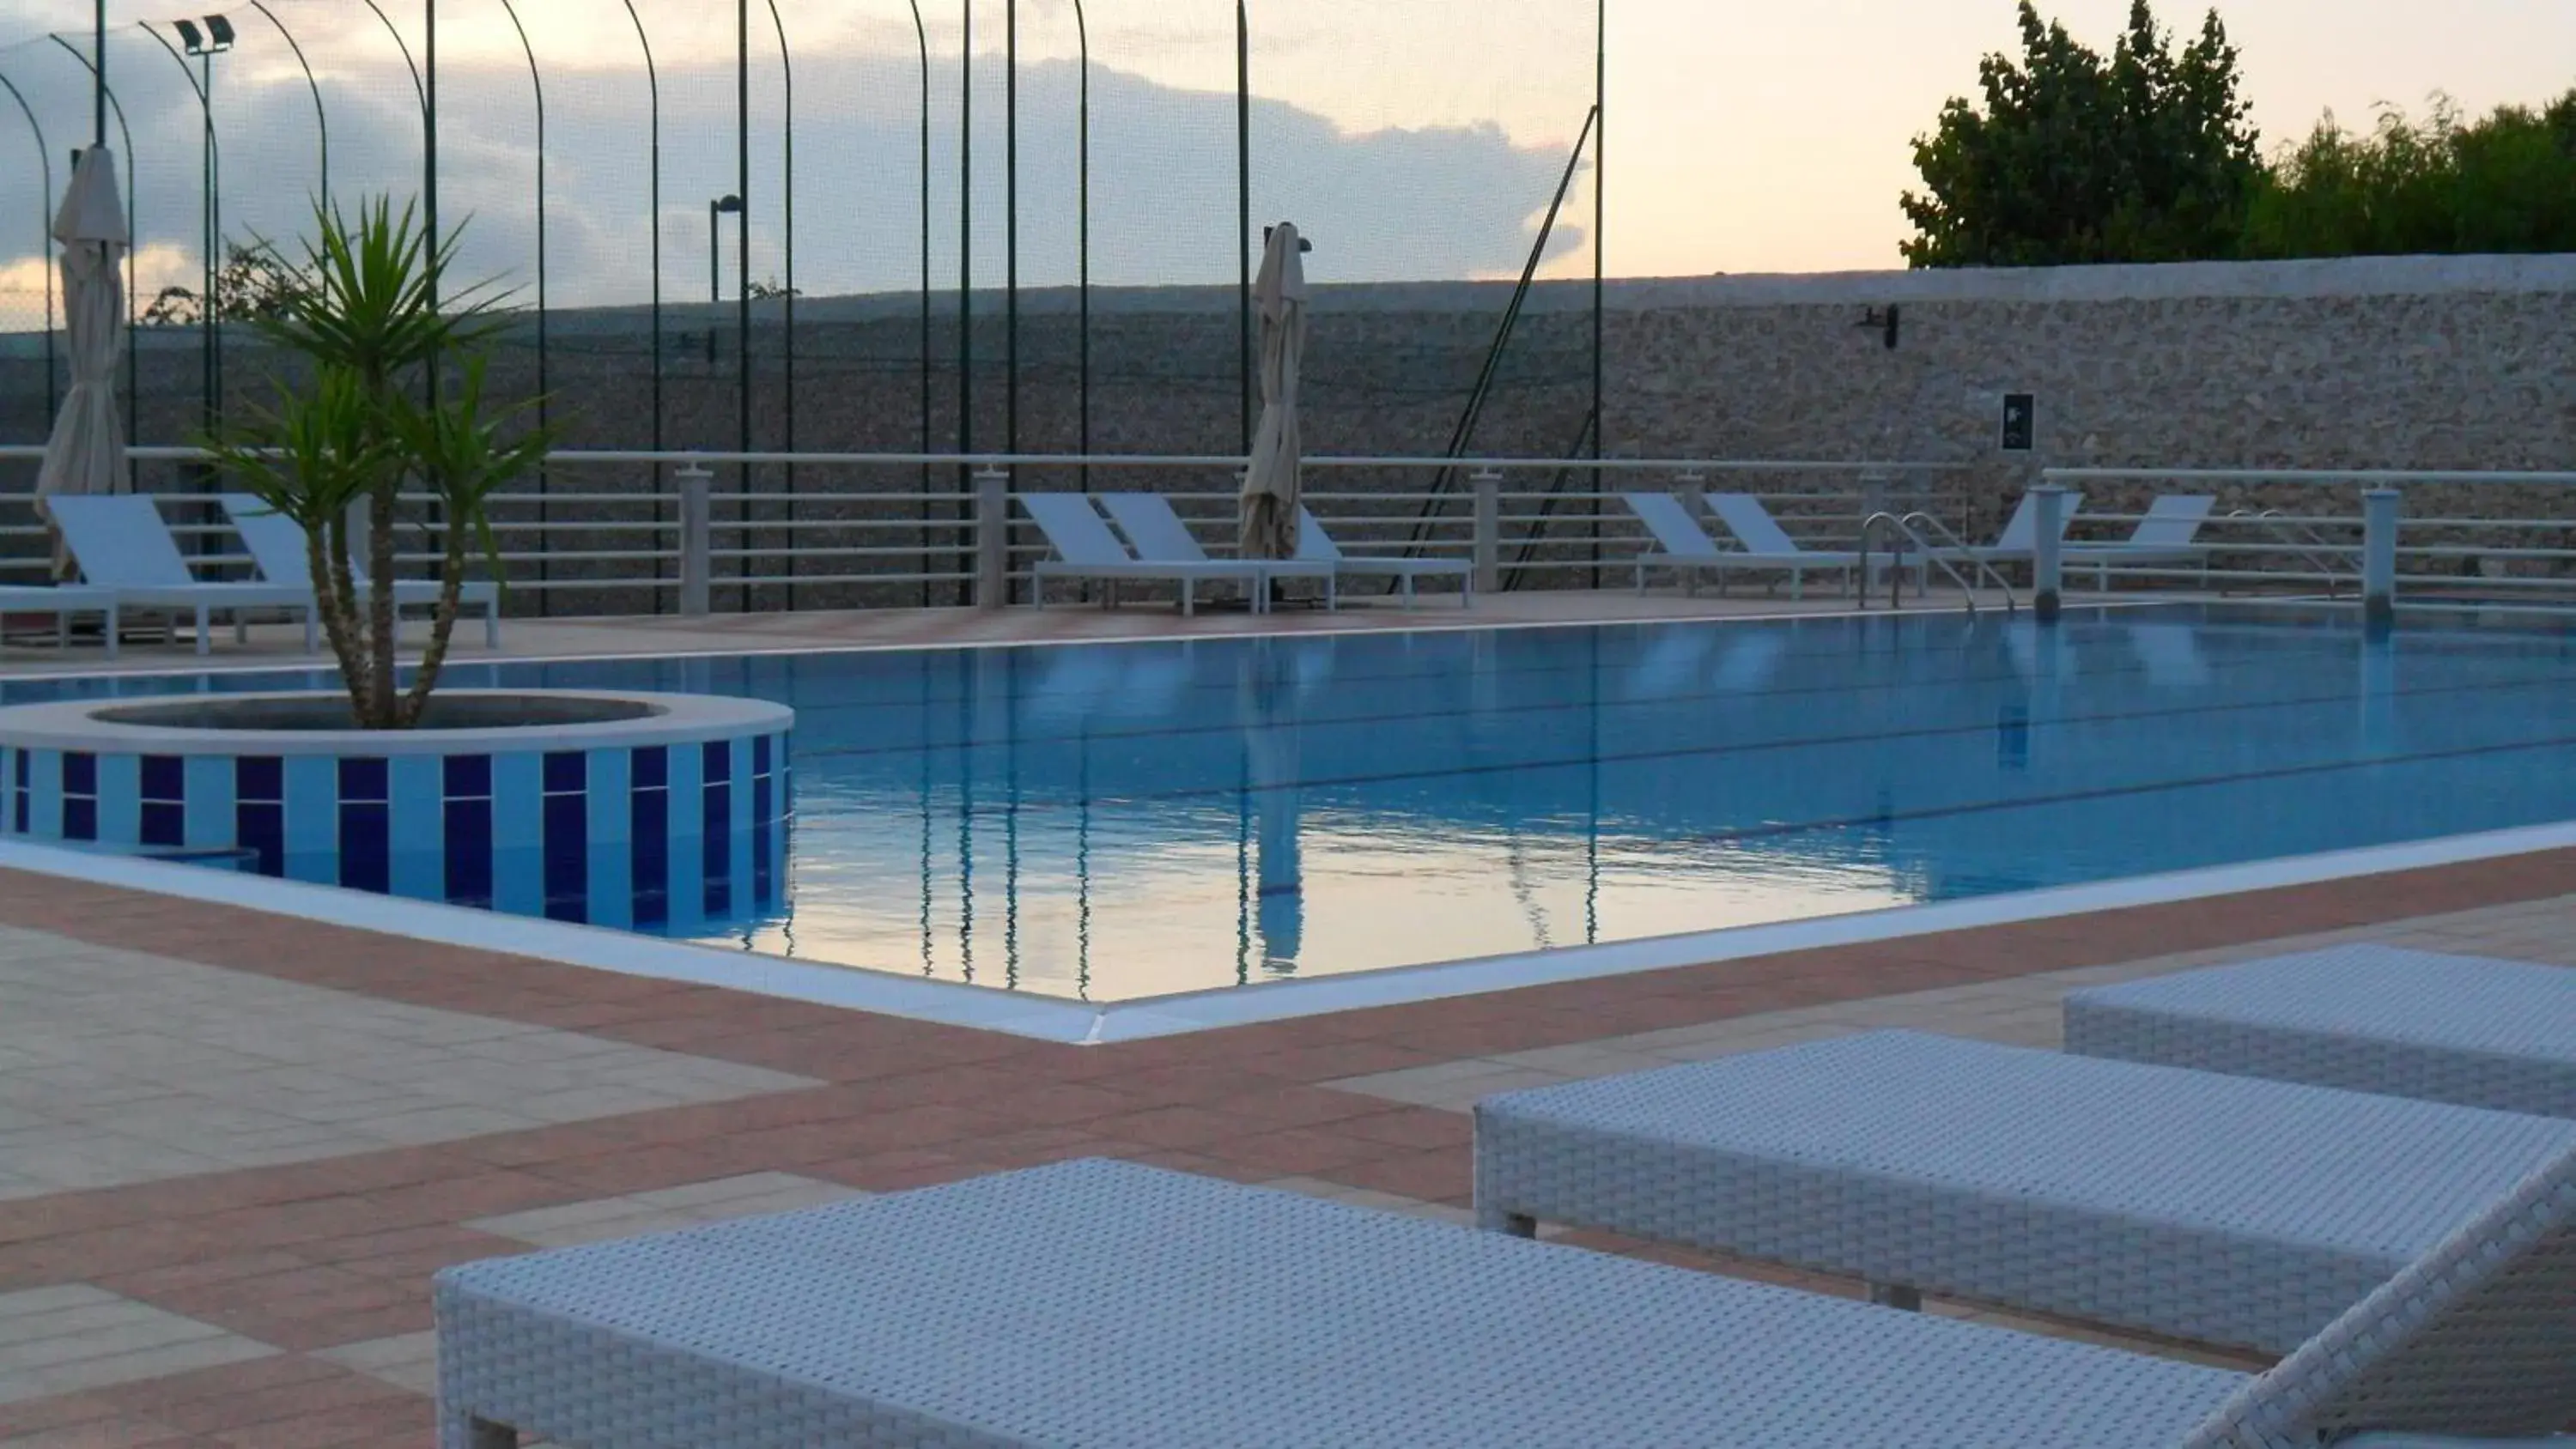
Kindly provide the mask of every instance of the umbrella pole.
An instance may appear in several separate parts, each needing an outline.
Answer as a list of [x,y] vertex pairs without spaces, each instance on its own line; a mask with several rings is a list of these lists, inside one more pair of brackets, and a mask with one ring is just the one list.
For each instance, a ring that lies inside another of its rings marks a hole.
[[94,42],[94,144],[102,148],[106,145],[109,104],[106,73],[107,0],[97,0],[95,7]]

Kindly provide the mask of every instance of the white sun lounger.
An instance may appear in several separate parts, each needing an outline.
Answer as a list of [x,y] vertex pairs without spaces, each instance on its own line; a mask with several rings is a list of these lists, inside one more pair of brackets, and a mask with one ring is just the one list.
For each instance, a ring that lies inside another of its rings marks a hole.
[[234,617],[237,638],[246,637],[248,611],[274,609],[302,615],[306,652],[319,650],[318,612],[311,589],[268,582],[199,582],[191,572],[152,496],[128,495],[56,496],[46,500],[46,508],[87,585],[112,592],[122,609],[162,609],[194,615],[198,655],[211,653],[210,616],[221,613]]
[[1463,560],[1347,555],[1314,516],[1300,505],[1300,537],[1297,559],[1330,566],[1339,578],[1367,577],[1395,579],[1400,586],[1404,609],[1414,607],[1418,582],[1424,579],[1456,579],[1461,586],[1462,608],[1474,607],[1474,566]]
[[69,648],[71,622],[75,615],[96,613],[104,618],[104,646],[106,658],[115,659],[119,654],[120,617],[117,596],[110,590],[80,586],[0,586],[0,614],[45,614],[55,619],[57,645]]
[[2540,1174],[2263,1376],[1855,1303],[1122,1163],[1077,1162],[801,1213],[445,1270],[436,1280],[440,1449],[511,1449],[523,1435],[596,1449],[769,1449],[788,1444],[1057,1449],[1569,1449],[1607,1445],[1741,1449],[2428,1449],[2478,1435],[2545,1435],[2576,1414],[2576,1353],[2565,1328],[2518,1291],[2546,1272],[2559,1299],[2576,1292],[2576,1160]]
[[1741,495],[1713,495],[1705,501],[1745,546],[1743,551],[1721,549],[1681,500],[1665,493],[1622,493],[1621,500],[1653,537],[1655,549],[1634,559],[1638,591],[1644,593],[1650,569],[1667,569],[1679,575],[1686,593],[1695,593],[1699,574],[1714,572],[1722,591],[1731,572],[1788,574],[1794,599],[1803,599],[1804,579],[1809,572],[1849,572],[1858,566],[1858,555],[1803,549],[1787,536],[1757,500]]
[[1071,494],[1024,494],[1019,500],[1057,557],[1035,564],[1032,597],[1034,607],[1045,608],[1047,582],[1058,579],[1096,581],[1108,584],[1104,604],[1116,605],[1118,584],[1125,582],[1165,582],[1178,584],[1183,615],[1194,615],[1198,584],[1215,581],[1243,584],[1253,596],[1256,610],[1265,606],[1267,591],[1257,587],[1257,576],[1220,563],[1148,563],[1139,560],[1110,528],[1091,497]]
[[[250,495],[226,494],[217,500],[267,583],[311,589],[310,566],[303,528]],[[479,608],[483,616],[487,648],[500,648],[499,586],[488,579],[465,581],[459,595],[460,608]],[[435,606],[441,595],[441,586],[433,580],[398,580],[395,585],[396,608]],[[370,583],[352,540],[351,573],[363,600]]]
[[2363,944],[2203,970],[2073,993],[2063,1006],[2070,1052],[2564,1118],[2576,1118],[2576,969]]
[[2167,495],[2156,499],[2129,539],[2115,543],[2067,545],[2062,556],[2067,567],[2092,567],[2097,573],[2097,588],[2107,593],[2111,568],[2174,563],[2197,564],[2206,578],[2212,550],[2196,541],[2219,501],[2210,495]]
[[1274,583],[1284,579],[1318,580],[1325,585],[1327,609],[1338,607],[1337,570],[1333,564],[1304,560],[1214,560],[1208,555],[1164,496],[1154,493],[1123,492],[1098,495],[1101,505],[1144,562],[1214,568],[1253,582],[1246,585],[1254,591],[1256,607],[1267,610]]
[[[2030,562],[2035,559],[2037,546],[2037,499],[2035,494],[2026,494],[1993,544],[1963,548],[1934,548],[1930,552],[1932,558],[1951,562],[1970,561],[1987,563]],[[2070,491],[2064,495],[2060,524],[2061,534],[2070,527],[2083,506],[2084,494]]]
[[2284,1353],[2308,1339],[2553,1160],[2576,1159],[2576,1123],[1889,1031],[1502,1096],[1475,1110],[1476,1195],[1480,1225],[1525,1232],[1546,1221],[1717,1250],[1870,1281],[1891,1301],[1917,1301],[1924,1292],[2213,1343]]

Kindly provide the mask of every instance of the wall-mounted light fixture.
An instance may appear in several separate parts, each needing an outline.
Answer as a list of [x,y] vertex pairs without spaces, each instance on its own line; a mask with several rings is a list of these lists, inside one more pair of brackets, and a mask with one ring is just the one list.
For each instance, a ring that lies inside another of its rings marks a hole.
[[1858,328],[1881,331],[1887,350],[1898,350],[1901,338],[1901,310],[1899,306],[1889,305],[1883,309],[1874,307],[1867,309],[1863,318],[1855,324]]

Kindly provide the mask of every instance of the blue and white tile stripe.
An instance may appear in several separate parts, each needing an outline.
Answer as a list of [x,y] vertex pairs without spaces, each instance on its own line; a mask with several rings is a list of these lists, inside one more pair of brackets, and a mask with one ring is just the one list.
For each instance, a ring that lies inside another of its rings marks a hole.
[[226,861],[257,875],[615,928],[693,936],[776,913],[784,896],[791,803],[789,710],[711,699],[701,717],[514,731],[328,736],[142,728],[45,705],[0,711],[0,836],[134,854]]
[[777,903],[789,810],[787,734],[713,742],[494,755],[287,758],[135,755],[0,747],[8,835],[141,852],[239,853],[242,868],[258,874],[622,928],[688,928],[765,911]]

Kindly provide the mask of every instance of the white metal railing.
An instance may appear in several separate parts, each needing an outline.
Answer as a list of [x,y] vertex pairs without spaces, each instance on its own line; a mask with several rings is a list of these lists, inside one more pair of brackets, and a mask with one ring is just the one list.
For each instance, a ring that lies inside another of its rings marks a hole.
[[[1022,588],[1045,545],[1009,502],[1014,492],[1154,487],[1219,541],[1230,534],[1238,456],[574,451],[549,458],[545,486],[493,500],[510,589],[551,612],[589,613],[1010,600]],[[2576,491],[2557,518],[2530,506],[2485,507],[2498,489],[2576,490],[2576,472],[2089,468],[2046,470],[2044,482],[2090,490],[2097,505],[2113,485],[2129,490],[2137,509],[2094,508],[2074,518],[2074,550],[2127,537],[2152,492],[2225,492],[2231,511],[2213,516],[2192,548],[2171,558],[2124,560],[2092,550],[2058,562],[2061,571],[2104,587],[2192,587],[2237,594],[2342,595],[2356,582],[2373,610],[2473,596],[2576,608]],[[1715,479],[1765,500],[1803,542],[1845,551],[1860,543],[1868,518],[1932,511],[1945,533],[1977,539],[2009,499],[1978,510],[1960,481],[1965,465],[1915,461],[1310,457],[1308,502],[1350,552],[1467,558],[1484,589],[1585,585],[1645,547],[1645,535],[1618,501],[1623,491],[1700,488]],[[167,472],[171,521],[211,577],[247,566],[229,555],[229,531],[202,503],[203,486],[177,472],[204,455],[183,447],[135,449],[138,465]],[[0,578],[41,578],[49,551],[26,494],[0,495]],[[408,535],[401,559],[408,569],[434,565],[433,539]],[[0,445],[0,463],[32,463],[42,448]]]
[[[2063,468],[2047,470],[2044,481],[2063,487],[2110,484],[2203,491],[2234,490],[2253,498],[2299,491],[2312,506],[2241,506],[2211,521],[2196,563],[2152,563],[2117,569],[2124,576],[2146,580],[2196,577],[2220,589],[2306,587],[2334,594],[2358,580],[2365,613],[2382,621],[2407,602],[2438,605],[2505,600],[2576,610],[2576,492],[2562,492],[2569,513],[2555,517],[2472,511],[2493,489],[2576,490],[2576,471],[2500,470]],[[2470,502],[2472,507],[2408,517],[2409,497],[2439,490],[2442,505]],[[2314,500],[2358,495],[2355,513],[2318,511]]]
[[[764,602],[841,604],[1010,599],[1047,550],[1008,500],[1017,491],[1153,486],[1203,526],[1231,520],[1236,492],[1200,480],[1237,474],[1241,457],[569,451],[552,455],[542,470],[553,486],[494,498],[494,528],[514,595],[567,596],[581,612],[689,612]],[[1580,581],[1642,550],[1645,536],[1617,500],[1622,489],[1662,489],[1716,474],[1775,505],[1792,528],[1839,545],[1891,487],[1927,498],[1954,464],[1743,460],[1319,457],[1307,459],[1309,504],[1351,553],[1467,557],[1487,588]],[[134,460],[174,470],[163,496],[176,531],[202,554],[197,566],[212,577],[248,564],[227,554],[229,531],[204,500],[210,489],[176,474],[204,456],[186,448],[142,448]],[[0,519],[0,574],[41,575],[44,531],[22,493],[0,501],[26,511]],[[435,564],[434,539],[407,535],[399,560],[409,569]],[[0,447],[0,462],[39,458],[39,447]]]

